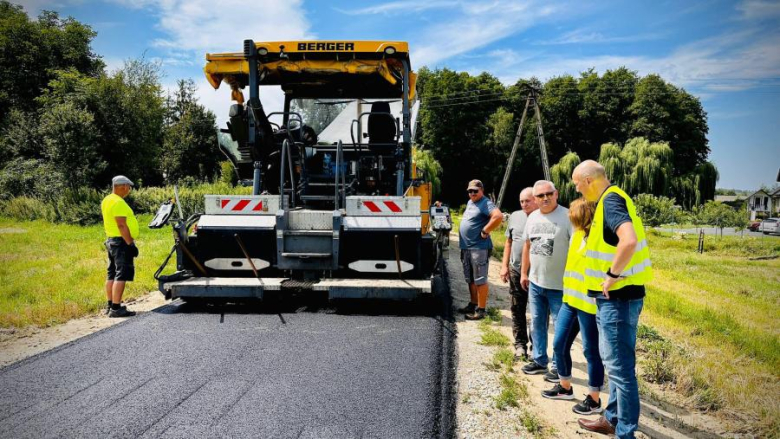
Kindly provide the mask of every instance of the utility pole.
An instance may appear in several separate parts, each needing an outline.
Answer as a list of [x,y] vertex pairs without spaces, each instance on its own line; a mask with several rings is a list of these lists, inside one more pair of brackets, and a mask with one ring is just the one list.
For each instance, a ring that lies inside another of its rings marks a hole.
[[526,120],[528,109],[532,106],[535,113],[537,137],[544,174],[546,180],[551,180],[551,176],[548,162],[546,145],[542,126],[541,113],[538,103],[538,91],[535,87],[527,86],[528,93],[521,119],[507,164],[498,199],[496,205],[500,209],[504,196],[518,148],[521,141],[523,128]]

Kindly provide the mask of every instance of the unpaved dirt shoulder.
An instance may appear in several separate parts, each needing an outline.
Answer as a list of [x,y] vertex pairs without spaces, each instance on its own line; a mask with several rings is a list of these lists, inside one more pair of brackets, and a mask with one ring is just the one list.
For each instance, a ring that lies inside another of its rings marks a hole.
[[[0,368],[80,338],[126,320],[122,318],[109,318],[103,314],[98,314],[72,320],[56,326],[41,328],[36,327],[0,329]],[[167,303],[160,292],[155,291],[125,303],[129,309],[140,313],[149,312]]]
[[[494,401],[500,390],[499,378],[500,372],[490,370],[487,365],[497,348],[480,345],[481,333],[478,322],[465,321],[462,315],[456,315],[457,334],[456,345],[458,359],[457,382],[457,436],[463,438],[488,438],[535,437],[523,425],[523,419],[528,419],[528,413],[538,416],[546,427],[537,436],[549,436],[565,438],[600,438],[605,436],[591,433],[579,428],[577,421],[581,416],[571,410],[573,405],[582,400],[587,389],[587,364],[582,351],[581,340],[578,336],[572,349],[573,381],[576,401],[560,401],[543,398],[540,391],[551,388],[552,384],[545,382],[541,375],[527,376],[520,371],[522,363],[515,363],[513,373],[517,381],[527,388],[529,397],[519,401],[519,407],[509,407],[504,410],[497,409]],[[712,416],[694,412],[666,402],[656,401],[643,397],[638,438],[708,438],[721,437],[727,434],[721,422]],[[509,288],[499,278],[500,262],[491,258],[489,274],[490,292],[488,307],[500,308],[503,319],[498,329],[512,340]],[[469,295],[464,279],[459,258],[457,235],[451,235],[451,247],[446,256],[454,307],[459,308],[468,303]],[[552,354],[553,329],[552,324],[548,336],[549,341],[548,354]],[[602,394],[602,400],[605,406],[608,395],[606,387]]]

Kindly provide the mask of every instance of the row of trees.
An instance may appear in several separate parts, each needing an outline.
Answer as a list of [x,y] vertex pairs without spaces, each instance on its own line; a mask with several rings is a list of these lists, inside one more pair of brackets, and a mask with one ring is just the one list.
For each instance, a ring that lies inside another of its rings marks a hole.
[[[578,78],[567,74],[542,83],[534,78],[518,80],[514,85],[506,86],[488,72],[475,76],[446,69],[432,70],[424,68],[419,71],[418,92],[423,101],[418,139],[441,163],[445,171],[442,177],[442,198],[455,205],[464,201],[463,189],[470,178],[482,178],[489,193],[497,194],[525,102],[527,86],[541,90],[539,102],[550,164],[556,164],[559,185],[564,186],[571,176],[565,173],[582,160],[594,159],[606,162],[612,179],[627,186],[632,193],[647,193],[673,197],[686,206],[696,205],[713,198],[718,171],[707,159],[709,153],[706,114],[697,98],[654,75],[641,76],[626,68],[610,70],[601,75],[592,70],[581,73]],[[516,195],[520,189],[543,177],[534,121],[529,116],[514,166],[507,193]],[[507,208],[516,208],[516,196],[507,197]],[[570,186],[561,192],[573,191]]]
[[0,85],[0,197],[29,196],[49,196],[64,187],[74,189],[83,187],[104,188],[114,174],[125,174],[147,185],[156,185],[189,177],[201,180],[211,180],[217,176],[219,167],[215,115],[196,102],[194,84],[191,80],[179,81],[174,92],[166,94],[161,85],[160,66],[144,60],[127,61],[122,69],[109,74],[99,56],[91,52],[91,42],[96,34],[89,27],[71,18],[63,19],[53,12],[44,12],[34,21],[20,8],[3,0],[0,4]]
[[666,224],[692,224],[698,226],[712,226],[722,229],[728,227],[743,229],[749,224],[743,209],[734,209],[727,205],[719,202],[709,201],[701,205],[695,206],[689,210],[684,210],[677,206],[675,199],[662,196],[655,196],[648,194],[639,194],[633,198],[639,215],[642,219],[645,226],[655,227]]

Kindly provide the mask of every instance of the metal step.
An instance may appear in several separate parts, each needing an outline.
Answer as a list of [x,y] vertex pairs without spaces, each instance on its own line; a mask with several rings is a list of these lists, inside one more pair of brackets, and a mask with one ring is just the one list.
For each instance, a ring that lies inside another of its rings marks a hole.
[[318,258],[316,259],[323,258],[331,258],[333,254],[329,253],[300,253],[286,252],[282,252],[282,257],[289,258],[307,259]]
[[301,195],[301,199],[303,200],[316,201],[334,201],[336,196],[332,195]]
[[285,236],[322,236],[333,237],[333,230],[285,230],[283,232]]

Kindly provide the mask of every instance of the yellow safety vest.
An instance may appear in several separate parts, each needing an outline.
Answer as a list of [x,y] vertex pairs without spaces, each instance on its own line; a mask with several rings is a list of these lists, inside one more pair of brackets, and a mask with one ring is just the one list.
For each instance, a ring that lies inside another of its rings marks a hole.
[[585,232],[581,230],[577,230],[572,237],[568,252],[566,266],[563,281],[563,302],[568,304],[573,307],[584,312],[595,315],[597,311],[596,299],[589,297],[588,298],[584,275],[586,267],[586,245]]
[[624,198],[637,238],[636,250],[631,259],[610,291],[618,290],[628,285],[644,285],[652,279],[652,269],[649,250],[642,221],[636,214],[636,208],[630,197],[623,191],[615,186],[611,186],[602,195],[597,205],[587,244],[585,277],[587,289],[598,291],[602,290],[601,283],[607,277],[606,273],[610,268],[616,253],[616,247],[605,242],[603,234],[604,220],[604,208],[603,201],[609,193],[615,193]]

